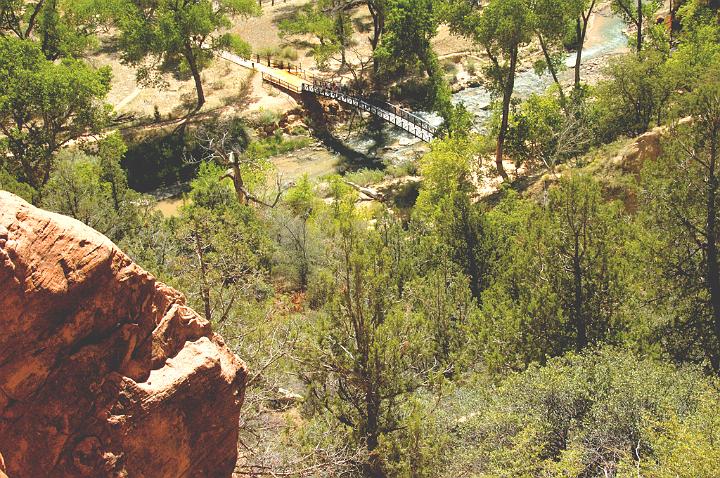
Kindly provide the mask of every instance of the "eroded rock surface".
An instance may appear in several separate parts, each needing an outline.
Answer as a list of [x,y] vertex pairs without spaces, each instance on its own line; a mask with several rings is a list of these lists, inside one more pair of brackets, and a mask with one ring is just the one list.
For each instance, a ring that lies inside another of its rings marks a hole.
[[230,477],[235,464],[239,413],[247,373],[244,364],[226,348],[220,336],[213,334],[209,324],[184,304],[184,297],[137,266],[108,239],[74,219],[40,210],[8,192],[0,191],[0,451],[9,478],[66,477]]

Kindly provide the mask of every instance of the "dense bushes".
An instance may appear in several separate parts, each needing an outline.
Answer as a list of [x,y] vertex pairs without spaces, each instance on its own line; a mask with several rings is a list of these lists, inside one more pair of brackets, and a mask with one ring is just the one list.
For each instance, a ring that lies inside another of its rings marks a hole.
[[[496,388],[486,384],[461,386],[444,407],[444,432],[450,436],[455,449],[451,453],[455,458],[443,476],[454,476],[462,470],[478,476],[636,476],[638,467],[649,476],[670,476],[670,470],[678,470],[681,476],[708,476],[709,464],[718,464],[717,419],[710,407],[720,405],[720,396],[713,381],[704,377],[700,370],[680,368],[638,356],[618,348],[604,348],[578,355],[571,354],[550,361],[543,367],[533,366],[523,373],[508,377]],[[672,442],[682,434],[695,437],[696,447],[687,442]]]

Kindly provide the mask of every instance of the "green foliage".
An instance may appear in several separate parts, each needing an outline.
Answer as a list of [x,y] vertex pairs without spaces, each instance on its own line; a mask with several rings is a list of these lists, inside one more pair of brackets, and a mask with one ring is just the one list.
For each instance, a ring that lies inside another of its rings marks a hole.
[[2,0],[0,4],[0,33],[4,36],[13,36],[19,39],[30,39],[37,40],[46,58],[53,61],[62,58],[82,56],[87,50],[97,44],[96,34],[100,28],[108,24],[116,9],[117,4],[116,0],[103,1],[95,0],[49,0],[37,2],[28,2],[20,0]]
[[622,56],[612,60],[607,70],[608,80],[601,82],[597,87],[591,113],[595,118],[597,134],[600,141],[608,142],[620,135],[637,135],[647,131],[652,124],[661,124],[667,117],[669,102],[676,87],[672,78],[668,73],[664,55],[655,51],[648,51],[635,55]]
[[518,165],[527,162],[539,162],[552,171],[556,164],[578,156],[586,150],[591,140],[591,132],[586,123],[581,107],[576,105],[563,108],[562,99],[552,91],[543,95],[534,94],[512,111],[507,136],[507,145],[508,151]]
[[327,12],[335,7],[335,3],[329,0],[320,0],[322,1],[308,3],[302,7],[290,17],[282,20],[279,25],[280,33],[282,37],[310,35],[316,38],[318,42],[312,46],[312,54],[318,64],[321,68],[326,66],[331,57],[339,52],[342,53],[344,62],[345,49],[349,43],[352,35],[353,27],[349,17],[341,8],[331,14]]
[[82,61],[69,59],[58,62],[47,61],[38,45],[32,41],[0,36],[0,75],[3,79],[0,89],[0,130],[6,138],[1,149],[5,168],[21,180],[38,189],[48,181],[53,162],[53,154],[65,145],[86,133],[99,131],[107,122],[110,107],[102,103],[110,88],[111,71],[107,66],[96,71]]
[[478,205],[472,203],[471,163],[482,144],[475,136],[465,138],[452,138],[433,144],[432,149],[421,161],[421,170],[424,180],[414,211],[414,228],[422,242],[421,249],[422,257],[427,261],[426,268],[439,267],[444,270],[452,267],[447,262],[453,263],[468,276],[472,293],[477,299],[485,286],[486,246],[482,213]]
[[234,202],[233,192],[230,184],[226,181],[218,181],[224,172],[222,167],[213,162],[201,162],[197,177],[191,181],[191,189],[189,195],[193,205],[210,210],[221,210],[230,206]]
[[[682,360],[698,362],[707,361],[713,369],[720,370],[718,347],[720,343],[720,289],[718,273],[718,205],[720,201],[718,182],[718,147],[720,143],[720,83],[712,69],[699,78],[694,90],[682,97],[687,111],[693,115],[693,120],[672,126],[672,135],[663,145],[664,153],[659,160],[647,165],[643,171],[642,191],[643,207],[642,222],[648,232],[643,245],[647,252],[646,273],[654,279],[645,285],[658,302],[657,333],[669,338],[665,343],[673,355]],[[720,65],[719,55],[714,65]]]
[[472,129],[475,118],[473,114],[465,108],[464,104],[459,104],[453,105],[447,97],[447,101],[443,101],[439,108],[439,113],[443,118],[443,124],[440,129],[450,136],[459,136],[468,135]]
[[637,0],[613,0],[611,3],[612,11],[620,16],[628,23],[636,28],[636,37],[631,40],[631,45],[635,47],[639,53],[642,50],[645,34],[649,27],[652,26],[655,13],[661,6],[662,2],[658,0],[645,1]]
[[532,37],[534,16],[528,0],[492,0],[483,9],[478,9],[478,4],[459,1],[450,3],[455,7],[451,16],[451,25],[457,31],[474,40],[484,51],[490,60],[484,72],[488,80],[488,87],[494,96],[502,98],[501,118],[498,130],[495,160],[497,171],[505,180],[507,176],[503,164],[504,146],[508,128],[511,101],[514,91],[514,85],[521,47],[529,43]]
[[310,137],[286,137],[281,134],[276,134],[267,138],[251,142],[247,150],[247,154],[260,159],[264,159],[279,155],[285,154],[308,146],[312,141]]
[[431,0],[390,0],[387,4],[385,31],[381,43],[374,52],[374,58],[379,66],[379,76],[386,78],[405,73],[412,75],[420,72],[427,77],[423,96],[414,100],[441,113],[446,121],[455,113],[459,112],[450,103],[450,91],[442,67],[430,43],[437,33],[439,22],[438,6]]
[[[653,427],[658,423],[681,423],[703,438],[698,447],[706,446],[710,454],[688,470],[702,470],[717,454],[717,444],[704,445],[715,433],[711,428],[696,427],[697,420],[715,422],[709,403],[717,405],[720,398],[712,383],[695,370],[683,369],[641,358],[615,348],[606,348],[596,352],[568,356],[550,361],[545,367],[534,366],[522,374],[510,376],[497,388],[485,387],[468,391],[475,395],[473,408],[465,408],[455,419],[458,435],[453,464],[445,476],[453,476],[459,469],[472,470],[476,476],[580,476],[599,477],[626,464],[634,467],[633,459],[640,458],[641,464],[667,463],[668,458],[678,458],[667,451],[685,446],[678,443],[661,442],[669,426]],[[638,476],[628,468],[617,476]],[[677,476],[662,474],[649,476]]]
[[[642,51],[613,59],[602,84],[565,93],[558,84],[521,102],[513,98],[515,72],[531,42],[542,43],[536,68],[557,74],[567,45],[581,46],[588,0],[492,0],[486,4],[471,0],[368,0],[377,87],[385,82],[433,108],[445,119],[444,133],[423,157],[314,181],[307,174],[281,187],[275,202],[262,199],[274,156],[309,144],[309,138],[282,134],[277,114],[262,110],[254,120],[211,120],[126,144],[117,132],[75,148],[67,147],[79,136],[106,126],[108,109],[100,102],[109,89],[109,73],[73,59],[93,44],[93,30],[115,15],[126,60],[146,66],[154,60],[198,74],[220,48],[248,54],[247,44],[226,34],[231,15],[256,12],[256,0],[172,2],[168,1],[45,1],[27,35],[35,3],[0,0],[0,185],[52,210],[76,217],[104,233],[159,278],[186,293],[188,301],[250,366],[240,433],[244,452],[237,474],[391,477],[716,477],[720,462],[717,373],[720,369],[720,185],[717,156],[720,143],[720,32],[716,12],[702,0],[688,0],[680,11],[683,28],[671,49],[668,36],[644,20]],[[498,143],[472,132],[472,115],[461,105],[453,105],[442,67],[430,45],[441,21],[474,40],[488,57],[486,80],[498,102],[494,128]],[[314,35],[317,59],[345,52],[354,27],[366,28],[354,2],[325,0],[308,4],[280,24],[286,36]],[[504,146],[516,162],[550,169],[537,183],[531,175],[503,186],[488,198],[484,160]],[[179,182],[191,185],[175,218],[163,218],[151,200],[130,189]],[[400,181],[386,201],[363,202],[349,182],[366,186],[387,176],[421,175],[418,181]],[[650,158],[655,146],[643,141],[637,165],[631,153],[614,160],[631,141],[614,138],[642,133],[655,125],[666,125],[659,158]],[[636,8],[631,0],[614,2],[616,8]],[[646,1],[646,21],[655,3]]]
[[551,191],[545,208],[521,202],[511,194],[498,208],[488,215],[493,243],[505,245],[500,251],[492,285],[482,295],[482,314],[477,325],[479,332],[477,350],[491,369],[521,368],[534,361],[542,363],[549,357],[559,355],[574,348],[579,350],[590,344],[611,340],[623,329],[623,312],[621,307],[626,293],[624,282],[626,268],[622,254],[624,237],[628,234],[623,215],[617,204],[603,204],[598,184],[586,176],[575,176],[561,179],[560,185]]
[[311,291],[310,301],[316,309],[326,302],[328,295],[329,279],[325,274],[325,270],[318,271],[315,266],[320,262],[320,245],[324,236],[321,231],[321,225],[317,218],[322,205],[315,192],[314,186],[307,175],[303,175],[294,186],[289,189],[285,195],[283,204],[287,209],[279,208],[273,212],[274,235],[279,246],[275,259],[276,263],[275,274],[281,274],[288,279],[295,279],[298,288],[303,291],[307,290]]
[[37,193],[31,186],[26,183],[18,181],[16,177],[8,172],[4,168],[0,168],[0,189],[8,191],[21,197],[29,202],[33,202],[34,199]]
[[710,478],[716,475],[720,465],[720,447],[717,446],[719,425],[717,415],[714,411],[716,401],[713,395],[708,394],[699,398],[697,406],[690,416],[680,416],[673,414],[668,418],[661,420],[649,420],[644,431],[648,436],[648,445],[652,452],[640,456],[639,464],[628,458],[619,468],[628,476],[635,476],[639,467],[642,476],[650,478]]
[[385,172],[381,170],[363,168],[356,171],[345,174],[345,179],[361,186],[369,186],[378,183],[383,180],[385,176]]
[[434,410],[430,398],[420,396],[412,400],[406,405],[408,409],[407,415],[397,436],[381,443],[382,453],[386,458],[383,464],[383,471],[385,476],[409,477],[418,478],[435,478],[443,472],[452,459],[449,436],[441,431],[442,425]]
[[187,134],[184,130],[174,131],[168,134],[161,130],[157,134],[141,137],[130,135],[126,138],[129,149],[122,163],[123,167],[128,171],[128,180],[131,187],[139,191],[148,192],[159,187],[174,184],[191,180],[197,171],[197,165],[189,163],[184,160],[186,156],[201,157],[202,153],[201,148],[191,135]]
[[282,48],[278,47],[268,47],[262,48],[256,51],[256,54],[262,58],[260,59],[273,58],[278,58],[293,61],[297,61],[299,56],[298,51],[294,48],[290,46],[287,46]]
[[666,68],[671,81],[682,91],[690,91],[698,84],[698,80],[710,68],[720,49],[720,26],[714,18],[715,14],[707,8],[699,5],[704,2],[688,1],[682,7],[679,14],[682,19],[682,42],[672,54],[668,60]]
[[308,386],[308,405],[316,414],[327,413],[335,419],[336,426],[345,427],[356,448],[365,449],[369,454],[364,465],[367,473],[377,473],[382,467],[382,457],[378,448],[385,438],[393,435],[406,415],[405,404],[414,390],[426,384],[433,367],[432,352],[427,345],[429,333],[426,320],[421,315],[400,307],[402,291],[400,279],[402,265],[407,259],[408,250],[402,247],[402,230],[394,225],[391,218],[384,218],[378,230],[370,230],[354,206],[355,193],[336,180],[331,186],[336,202],[329,208],[326,226],[332,231],[329,255],[333,283],[327,302],[313,322],[309,325],[307,344],[302,347],[305,367],[303,374]]
[[126,148],[119,136],[111,136],[101,142],[96,157],[77,151],[65,150],[59,154],[50,179],[41,191],[41,206],[48,209],[76,218],[109,237],[114,241],[120,242],[127,236],[134,236],[151,214],[148,208],[148,201],[139,194],[128,188],[126,175],[120,166],[120,160]]
[[432,0],[390,0],[386,23],[386,32],[379,48],[375,53],[383,66],[392,69],[402,65],[415,69],[421,67],[431,77],[441,70],[439,63],[430,43],[432,39],[437,33],[438,21]]
[[531,12],[526,0],[517,0],[501,1],[497,0],[490,2],[483,11],[474,29],[474,38],[476,42],[487,50],[490,56],[498,61],[492,61],[486,72],[494,83],[497,89],[502,89],[515,73],[510,64],[513,56],[517,54],[517,49],[530,41],[532,29],[532,21]]

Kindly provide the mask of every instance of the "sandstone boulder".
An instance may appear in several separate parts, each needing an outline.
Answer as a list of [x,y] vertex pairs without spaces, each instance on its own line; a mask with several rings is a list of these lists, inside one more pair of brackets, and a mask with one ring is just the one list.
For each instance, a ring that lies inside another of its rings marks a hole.
[[663,138],[667,133],[666,127],[657,127],[639,136],[618,155],[614,160],[615,163],[620,165],[623,171],[637,174],[641,171],[642,167],[646,161],[653,161],[658,159],[662,153],[662,148],[661,143]]
[[224,346],[222,338],[212,333],[210,325],[184,304],[184,297],[137,266],[108,239],[74,219],[40,210],[9,193],[0,190],[0,412],[0,456],[4,456],[5,471],[10,478],[69,477],[230,477],[236,461],[239,412],[247,373],[244,364]]

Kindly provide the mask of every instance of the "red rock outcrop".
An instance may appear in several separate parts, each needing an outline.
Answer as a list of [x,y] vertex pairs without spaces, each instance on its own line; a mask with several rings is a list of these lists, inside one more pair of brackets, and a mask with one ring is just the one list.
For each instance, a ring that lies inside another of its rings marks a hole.
[[162,477],[230,477],[236,461],[239,412],[247,374],[244,364],[225,347],[221,337],[212,333],[209,323],[184,305],[184,297],[137,266],[108,239],[74,219],[40,210],[9,193],[0,190],[0,452],[9,478],[72,477]]

